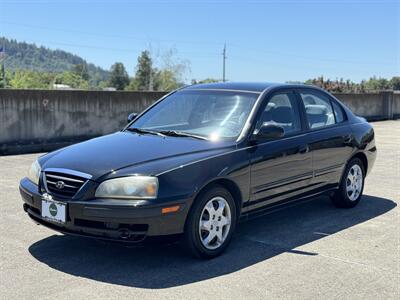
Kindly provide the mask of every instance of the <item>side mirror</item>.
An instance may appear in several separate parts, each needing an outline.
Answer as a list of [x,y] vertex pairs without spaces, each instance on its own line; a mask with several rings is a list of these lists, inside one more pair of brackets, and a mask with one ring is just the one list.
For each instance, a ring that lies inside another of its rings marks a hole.
[[284,136],[284,129],[280,126],[273,124],[264,123],[255,135],[256,139],[275,139],[280,138]]
[[136,119],[136,118],[138,115],[138,113],[133,113],[129,114],[127,119],[128,123],[129,123],[135,119]]

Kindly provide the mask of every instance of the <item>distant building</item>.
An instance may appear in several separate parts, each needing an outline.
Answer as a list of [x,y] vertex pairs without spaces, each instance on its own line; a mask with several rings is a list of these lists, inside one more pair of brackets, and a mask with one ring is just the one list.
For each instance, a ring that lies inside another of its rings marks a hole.
[[112,87],[106,87],[101,89],[104,91],[116,91],[116,88]]

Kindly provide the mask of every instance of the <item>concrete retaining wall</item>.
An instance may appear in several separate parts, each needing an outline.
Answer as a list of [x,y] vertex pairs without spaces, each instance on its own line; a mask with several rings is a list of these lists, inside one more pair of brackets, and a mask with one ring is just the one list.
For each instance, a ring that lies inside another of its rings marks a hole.
[[379,120],[392,119],[398,117],[400,114],[400,94],[396,92],[394,93],[390,91],[384,91],[386,92],[374,93],[354,94],[338,93],[334,95],[352,110],[356,114],[360,116],[364,117],[369,120]]
[[132,112],[140,112],[165,94],[161,92],[117,92],[95,91],[68,91],[46,90],[20,90],[0,89],[0,154],[22,153],[48,151],[97,136],[106,134],[120,130],[127,122],[127,115]]
[[[6,154],[48,151],[97,136],[106,134],[120,130],[125,125],[128,114],[132,112],[140,112],[166,93],[160,92],[124,92],[90,91],[25,90],[0,89],[0,154]],[[382,92],[383,93],[359,94],[336,94],[335,96],[348,106],[353,112],[370,120],[387,119],[395,118],[400,116],[400,93]]]
[[393,93],[393,107],[392,105],[393,113],[393,118],[396,119],[400,118],[400,91]]
[[379,116],[383,117],[384,113],[383,98],[381,94],[377,93],[369,94],[335,94],[335,96],[355,113],[360,116],[367,118],[375,118]]

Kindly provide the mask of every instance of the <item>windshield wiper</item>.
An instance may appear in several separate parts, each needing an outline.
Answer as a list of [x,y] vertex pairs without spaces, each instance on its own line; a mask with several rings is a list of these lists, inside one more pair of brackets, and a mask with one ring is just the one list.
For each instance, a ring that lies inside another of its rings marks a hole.
[[148,134],[157,135],[162,137],[166,137],[165,136],[163,133],[156,131],[149,130],[140,128],[128,127],[126,130],[134,132],[141,134]]
[[208,138],[201,136],[188,133],[174,130],[163,130],[158,132],[160,133],[167,136],[184,137],[189,137],[197,139],[206,140],[208,140]]

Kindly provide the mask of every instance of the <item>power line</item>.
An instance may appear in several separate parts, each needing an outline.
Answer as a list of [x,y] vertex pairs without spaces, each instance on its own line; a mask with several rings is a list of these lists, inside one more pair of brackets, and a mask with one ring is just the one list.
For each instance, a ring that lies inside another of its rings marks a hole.
[[[319,68],[313,64],[306,64],[297,62],[293,64],[289,63],[285,63],[273,61],[268,61],[264,59],[260,58],[255,59],[247,57],[232,55],[230,55],[231,60],[237,62],[239,61],[245,63],[247,65],[251,64],[261,68],[264,64],[270,67],[279,68],[283,68],[289,70],[295,70],[302,69],[308,71],[314,71],[320,73],[327,69],[332,70],[341,70],[341,67],[333,64],[325,65]],[[367,72],[371,72],[371,69],[361,67],[361,68],[357,66],[352,69],[350,69],[347,71],[358,72],[362,71],[363,73]]]
[[[29,24],[18,23],[6,21],[0,21],[0,23],[8,24],[30,28],[34,28],[51,31],[56,31],[67,32],[77,34],[89,35],[115,38],[115,37],[145,41],[149,41],[169,43],[203,44],[216,45],[220,43],[216,41],[202,41],[180,40],[168,40],[152,38],[147,38],[128,35],[116,34],[109,34],[90,32],[70,29],[49,27]],[[261,49],[245,47],[234,43],[228,43],[230,47],[234,47],[248,51],[259,53],[270,54],[286,57],[291,57],[317,61],[321,61],[341,63],[347,63],[363,65],[393,65],[394,62],[384,61],[386,62],[370,61],[358,61],[345,59],[325,58],[311,56],[307,56],[277,51],[272,51]],[[125,51],[132,51],[132,49],[110,48],[94,46],[81,45],[82,47],[106,50]],[[80,45],[76,45],[74,46],[80,47]],[[194,52],[186,52],[190,54]],[[217,55],[213,53],[209,55]],[[62,45],[62,43],[57,43]],[[56,42],[52,43],[56,44]]]
[[150,41],[159,42],[172,43],[195,44],[209,44],[216,45],[220,43],[215,41],[209,41],[177,40],[161,39],[149,37],[141,37],[129,35],[119,34],[111,34],[94,32],[77,30],[64,28],[51,27],[21,23],[12,22],[6,21],[0,21],[0,23],[9,24],[9,25],[40,29],[50,31],[68,32],[69,33],[88,35],[97,36],[107,37],[116,38],[114,37],[126,39],[145,41],[146,42]]
[[240,45],[230,43],[230,46],[247,50],[259,53],[270,54],[281,56],[286,56],[290,57],[306,59],[316,61],[336,62],[341,63],[348,63],[366,65],[383,65],[381,64],[389,65],[393,65],[393,62],[375,62],[367,61],[369,62],[361,61],[348,60],[329,58],[323,58],[311,56],[307,56],[290,53],[281,52],[275,51],[269,51],[253,48],[245,48]]
[[[111,51],[128,52],[132,53],[131,52],[141,51],[144,49],[142,48],[123,48],[105,47],[101,46],[84,44],[68,43],[55,41],[35,40],[35,42],[31,41],[27,43],[39,43],[43,45],[46,44],[50,44],[63,46],[70,47],[84,48],[102,50]],[[195,55],[203,56],[207,57],[214,56],[218,55],[218,53],[208,52],[193,52],[179,51],[180,54]]]

